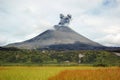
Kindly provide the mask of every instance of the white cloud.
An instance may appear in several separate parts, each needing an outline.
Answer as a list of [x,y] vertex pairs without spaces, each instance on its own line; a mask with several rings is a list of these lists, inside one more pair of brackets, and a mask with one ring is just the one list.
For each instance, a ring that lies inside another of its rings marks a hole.
[[111,34],[110,35],[106,35],[106,36],[96,40],[100,42],[104,45],[109,46],[120,46],[120,34],[113,34],[115,35]]
[[7,43],[7,38],[3,37],[5,36],[0,35],[0,45],[3,45]]
[[108,34],[120,34],[120,26],[117,26],[113,25],[109,27],[108,27],[102,31]]

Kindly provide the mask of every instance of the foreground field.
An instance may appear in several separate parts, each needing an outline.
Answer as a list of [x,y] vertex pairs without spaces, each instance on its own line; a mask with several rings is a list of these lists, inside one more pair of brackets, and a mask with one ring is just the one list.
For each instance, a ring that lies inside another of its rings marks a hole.
[[[49,67],[32,67],[34,66],[29,67],[13,66],[9,67],[0,67],[0,80],[49,80],[47,79],[52,80],[120,80],[120,68],[116,67],[108,67],[104,68],[100,67],[87,67],[83,66],[79,67],[51,67],[53,66]],[[106,76],[105,78],[107,79],[103,79],[104,76]],[[80,77],[84,76],[83,77],[83,78]],[[100,77],[99,78],[99,79],[96,78]],[[84,78],[87,77],[89,78]]]
[[105,68],[107,69],[103,69],[89,70],[91,69],[85,70],[66,70],[61,72],[55,76],[49,78],[49,80],[120,80],[120,68],[116,69],[118,68],[112,68],[114,69],[110,68]]

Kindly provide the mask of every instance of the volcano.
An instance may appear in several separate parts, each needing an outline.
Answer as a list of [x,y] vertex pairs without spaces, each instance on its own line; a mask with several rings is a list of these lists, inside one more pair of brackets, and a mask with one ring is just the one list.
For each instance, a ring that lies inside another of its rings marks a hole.
[[51,29],[47,30],[44,32],[33,38],[22,42],[10,44],[7,45],[7,47],[15,47],[25,49],[72,49],[87,48],[102,47],[102,45],[87,38],[81,35],[74,31],[67,25],[65,24],[68,24],[71,17],[69,14],[67,17],[65,17],[62,15],[60,16],[61,20],[58,25],[56,25],[55,24],[54,29]]

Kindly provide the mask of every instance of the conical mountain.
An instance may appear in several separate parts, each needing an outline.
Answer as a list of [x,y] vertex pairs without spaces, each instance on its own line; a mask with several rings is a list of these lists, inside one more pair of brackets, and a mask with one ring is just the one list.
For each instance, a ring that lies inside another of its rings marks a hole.
[[88,49],[91,48],[89,49],[96,47],[101,47],[103,46],[99,44],[93,41],[92,41],[85,37],[77,33],[70,28],[69,29],[68,25],[70,22],[72,17],[69,13],[67,16],[65,16],[62,14],[60,14],[60,20],[59,24],[54,26],[55,29],[53,30],[48,30],[29,40],[23,42],[11,44],[7,45],[7,47],[15,47],[27,49],[47,49],[45,48],[50,49],[79,49],[83,48],[86,49],[84,48]]
[[[57,47],[64,45],[64,46],[67,45],[71,46],[75,46],[75,47],[74,48],[76,47],[76,49],[79,47],[99,47],[103,46],[99,44],[93,41],[92,41],[85,37],[77,33],[67,26],[55,25],[54,28],[56,29],[52,30],[48,30],[29,40],[23,42],[17,43],[15,43],[7,45],[7,47],[15,47],[27,49],[36,49],[45,48],[49,48],[54,46]],[[63,48],[65,48],[65,49],[69,46]],[[76,46],[75,45],[78,45]]]

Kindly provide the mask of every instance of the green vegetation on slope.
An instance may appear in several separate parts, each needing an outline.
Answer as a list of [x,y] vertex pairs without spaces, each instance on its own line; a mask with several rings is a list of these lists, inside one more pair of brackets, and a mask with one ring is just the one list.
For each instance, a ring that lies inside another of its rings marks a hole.
[[91,64],[97,66],[107,66],[116,65],[120,65],[120,57],[118,56],[117,56],[111,52],[103,51],[97,51],[89,50],[73,51],[54,51],[50,50],[52,51],[44,50],[46,51],[34,50],[21,50],[23,49],[19,50],[20,49],[16,50],[0,50],[0,65],[9,64],[14,64],[12,63],[21,64],[27,65],[28,64],[34,64],[32,65],[37,64],[41,65],[44,64],[67,64],[65,63],[69,64],[72,63],[70,64],[75,64],[75,65],[79,64],[79,60],[80,60],[78,56],[79,54],[83,54],[85,56],[81,58],[81,64]]

